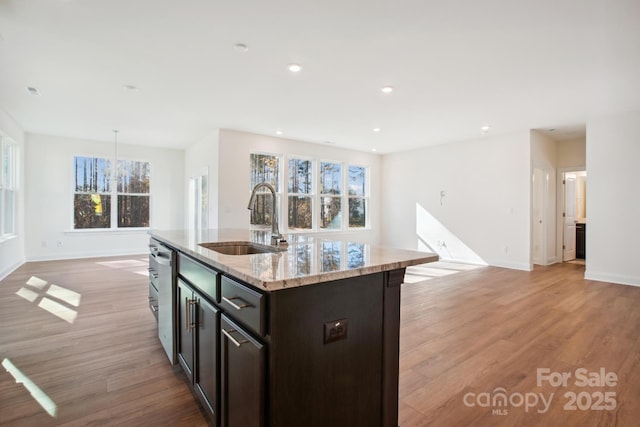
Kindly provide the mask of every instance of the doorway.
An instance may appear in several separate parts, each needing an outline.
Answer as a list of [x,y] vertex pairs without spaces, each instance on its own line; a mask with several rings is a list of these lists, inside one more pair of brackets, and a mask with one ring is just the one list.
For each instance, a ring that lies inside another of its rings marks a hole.
[[562,244],[562,261],[583,264],[586,262],[586,224],[587,220],[586,203],[586,196],[587,174],[585,170],[568,170],[562,172],[560,183],[562,187],[561,191],[562,197],[562,206],[559,224],[561,224],[561,236],[560,241]]

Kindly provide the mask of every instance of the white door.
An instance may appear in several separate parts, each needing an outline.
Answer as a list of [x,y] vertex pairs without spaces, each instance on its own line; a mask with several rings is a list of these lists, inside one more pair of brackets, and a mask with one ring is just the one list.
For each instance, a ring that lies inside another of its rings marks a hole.
[[576,213],[575,175],[566,174],[565,176],[564,195],[565,193],[564,202],[565,206],[564,215],[564,240],[563,261],[575,260],[576,256],[576,249],[575,245],[576,239],[575,217]]

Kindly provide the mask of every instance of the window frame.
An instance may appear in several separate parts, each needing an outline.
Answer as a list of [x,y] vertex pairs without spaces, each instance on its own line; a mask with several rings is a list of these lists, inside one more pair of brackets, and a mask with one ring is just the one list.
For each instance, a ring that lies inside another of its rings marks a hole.
[[[19,145],[11,138],[0,131],[0,242],[10,239],[17,236],[17,226],[18,222],[17,217],[19,184],[18,179],[19,175],[18,172]],[[6,203],[5,199],[10,191],[13,199],[11,218],[11,225],[8,227],[8,221],[6,217]],[[5,150],[9,150],[8,172],[5,176],[4,164],[5,156]]]
[[[370,202],[370,181],[369,177],[370,173],[370,167],[354,163],[348,163],[346,168],[346,182],[347,204],[346,211],[347,209],[346,228],[349,230],[357,230],[370,228],[369,210]],[[364,194],[361,196],[348,194],[349,192],[349,168],[353,166],[364,169]],[[364,201],[364,206],[365,224],[361,227],[350,227],[350,209],[349,202],[353,199],[360,199]]]
[[[151,229],[151,217],[152,219],[151,204],[152,199],[151,192],[151,185],[152,167],[150,161],[140,160],[128,159],[117,159],[117,162],[129,162],[144,163],[148,164],[148,167],[149,193],[137,193],[119,192],[120,177],[124,174],[120,173],[121,169],[116,162],[115,170],[118,172],[118,180],[115,181],[115,188],[111,190],[115,192],[116,198],[114,204],[112,201],[112,215],[114,214],[114,208],[116,217],[115,219],[116,229],[121,230]],[[149,211],[148,212],[148,221],[149,225],[145,227],[136,226],[132,227],[122,226],[118,226],[119,218],[119,214],[118,210],[119,206],[120,196],[132,196],[137,197],[139,196],[148,198]],[[112,217],[112,228],[114,220]]]
[[[152,161],[125,157],[116,159],[112,157],[98,154],[73,154],[71,161],[71,170],[73,171],[75,167],[75,159],[79,157],[82,158],[91,158],[102,159],[110,163],[109,186],[109,192],[77,192],[75,186],[75,176],[71,176],[72,186],[71,203],[71,221],[70,232],[77,233],[104,232],[124,232],[142,230],[151,230],[153,222],[153,211],[152,206],[153,194]],[[75,196],[78,194],[95,194],[106,195],[110,197],[110,223],[109,227],[82,228],[76,228],[75,221]],[[113,173],[119,171],[118,164],[121,161],[147,163],[149,166],[149,193],[123,193],[118,191],[118,187],[119,179],[113,179]],[[141,196],[147,196],[149,199],[149,225],[140,227],[122,227],[118,226],[118,199],[120,195]]]
[[[350,232],[366,231],[371,230],[370,208],[371,202],[371,166],[362,163],[337,160],[306,155],[288,154],[260,151],[251,151],[249,155],[249,186],[251,187],[252,166],[251,161],[251,155],[265,155],[279,158],[278,186],[280,190],[276,192],[278,212],[278,225],[281,233],[294,234]],[[289,228],[289,198],[295,196],[310,196],[304,193],[289,193],[289,160],[297,160],[310,161],[312,171],[311,180],[312,226],[308,229]],[[320,194],[321,180],[321,163],[330,163],[340,165],[341,170],[340,177],[340,195]],[[342,217],[339,228],[321,228],[321,217],[322,197],[334,197],[339,198],[341,204],[340,209]],[[351,166],[363,168],[365,172],[365,194],[361,196],[350,196],[348,186],[348,173]],[[365,225],[361,227],[350,227],[349,222],[349,200],[354,198],[364,200],[365,206]],[[264,230],[270,228],[270,224],[250,224],[250,228]],[[251,195],[251,188],[247,196]]]
[[[312,157],[299,155],[289,155],[285,157],[285,163],[287,167],[286,172],[287,181],[285,194],[283,198],[286,198],[284,209],[286,209],[286,228],[283,228],[289,233],[301,233],[316,232],[317,213],[316,210],[317,202],[316,198],[318,191],[317,167],[316,162]],[[289,166],[291,160],[307,161],[311,163],[311,186],[310,193],[289,193]],[[289,197],[306,197],[310,199],[311,205],[311,228],[305,229],[290,228],[289,223]]]
[[[252,184],[252,166],[251,155],[271,156],[278,160],[278,166],[275,189],[276,197],[276,208],[278,212],[276,212],[279,228],[281,233],[288,228],[288,222],[283,222],[284,212],[288,207],[287,201],[283,201],[285,192],[284,191],[285,184],[283,182],[285,174],[282,165],[287,163],[286,173],[288,178],[288,163],[285,155],[281,153],[277,153],[261,151],[253,151],[249,153],[249,173],[248,182],[248,201],[253,189],[256,184]],[[251,218],[255,205],[253,206],[249,221],[249,228],[256,230],[271,230],[271,223],[263,224],[253,224]],[[270,195],[270,191],[263,188],[256,193],[256,199],[254,203],[257,203],[257,196],[265,194]]]

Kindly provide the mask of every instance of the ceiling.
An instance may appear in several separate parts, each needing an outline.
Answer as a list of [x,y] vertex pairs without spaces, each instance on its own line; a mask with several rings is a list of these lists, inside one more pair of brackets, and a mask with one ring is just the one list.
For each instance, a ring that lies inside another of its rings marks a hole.
[[[443,1],[421,0],[205,0],[0,0],[0,106],[28,132],[108,141],[113,139],[112,129],[120,129],[119,142],[184,149],[216,128],[234,129],[294,139],[382,153],[480,137],[482,126],[489,125],[491,135],[526,129],[581,129],[590,118],[640,108],[640,0],[451,0]],[[295,75],[286,68],[289,63],[299,63],[303,70]],[[379,91],[386,84],[395,88],[389,95]],[[27,86],[38,88],[40,96],[28,94]],[[241,53],[234,46],[241,43],[249,48]]]

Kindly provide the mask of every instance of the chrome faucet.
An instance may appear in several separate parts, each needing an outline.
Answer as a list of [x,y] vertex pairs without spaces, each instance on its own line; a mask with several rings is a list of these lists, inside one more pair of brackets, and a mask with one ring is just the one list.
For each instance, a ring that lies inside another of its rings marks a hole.
[[258,184],[253,188],[250,199],[248,204],[247,209],[252,210],[254,205],[257,192],[260,188],[267,188],[271,192],[272,196],[272,210],[271,233],[271,244],[275,246],[281,245],[285,245],[288,243],[283,238],[279,231],[278,223],[277,218],[277,202],[276,193],[275,189],[271,183],[263,182]]

